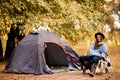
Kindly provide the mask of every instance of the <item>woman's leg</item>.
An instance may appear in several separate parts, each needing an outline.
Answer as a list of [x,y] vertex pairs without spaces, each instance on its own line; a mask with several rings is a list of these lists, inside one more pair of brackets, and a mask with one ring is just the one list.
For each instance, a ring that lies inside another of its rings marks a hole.
[[92,58],[92,62],[90,70],[91,73],[90,74],[91,77],[93,77],[95,73],[98,62],[100,59],[98,56],[93,56]]

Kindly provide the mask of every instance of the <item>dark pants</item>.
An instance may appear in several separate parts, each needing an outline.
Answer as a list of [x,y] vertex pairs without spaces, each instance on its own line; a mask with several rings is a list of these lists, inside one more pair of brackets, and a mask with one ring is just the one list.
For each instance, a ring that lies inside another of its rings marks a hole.
[[96,63],[97,64],[100,59],[100,57],[96,56],[91,56],[92,60],[92,63]]
[[98,62],[101,58],[98,56],[81,56],[80,58],[79,56],[79,61],[80,61],[83,72],[84,73],[86,69],[89,69],[91,73],[90,74],[91,77],[93,77],[95,73]]
[[83,67],[83,65],[86,69],[90,69],[92,62],[93,64],[92,57],[93,56],[81,56],[80,55],[79,60],[81,64],[81,67]]
[[82,56],[78,58],[80,59],[79,60],[82,65],[93,64],[94,63],[98,63],[98,62],[100,59],[100,57],[96,56]]
[[97,65],[99,60],[100,60],[100,57],[96,56],[82,56],[78,58],[80,59],[79,60],[82,66],[85,66],[86,69],[90,69],[90,71],[93,71],[94,68],[92,68],[93,63],[95,65]]

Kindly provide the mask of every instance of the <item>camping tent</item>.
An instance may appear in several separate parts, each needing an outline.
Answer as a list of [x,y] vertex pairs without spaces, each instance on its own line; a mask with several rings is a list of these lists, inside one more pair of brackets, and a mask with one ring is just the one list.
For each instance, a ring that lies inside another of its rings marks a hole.
[[79,57],[75,52],[66,42],[56,35],[52,33],[47,31],[41,30],[42,31],[32,33],[25,37],[19,42],[17,46],[13,51],[9,60],[5,68],[5,72],[25,73],[40,74],[47,74],[52,73],[51,68],[50,70],[49,66],[68,66],[69,69],[75,69],[73,68],[80,69]]

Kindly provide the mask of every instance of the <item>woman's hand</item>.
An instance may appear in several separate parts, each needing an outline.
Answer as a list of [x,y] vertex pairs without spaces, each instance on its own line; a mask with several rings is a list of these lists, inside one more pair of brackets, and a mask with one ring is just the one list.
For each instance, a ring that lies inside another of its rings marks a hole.
[[99,49],[99,47],[104,43],[102,42],[95,42],[95,46],[94,47],[95,49]]
[[98,42],[97,45],[101,46],[103,43],[104,42]]

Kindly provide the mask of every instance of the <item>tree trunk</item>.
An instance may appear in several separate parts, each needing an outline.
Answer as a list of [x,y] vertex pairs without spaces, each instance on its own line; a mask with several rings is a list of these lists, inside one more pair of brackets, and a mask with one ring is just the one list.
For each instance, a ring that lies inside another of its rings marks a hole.
[[12,52],[16,45],[17,43],[18,45],[18,42],[25,36],[19,35],[19,28],[13,29],[15,28],[11,28],[10,31],[9,35],[8,33],[8,38],[6,48],[5,57],[3,58],[8,59],[9,59],[10,56]]
[[0,62],[3,58],[3,51],[2,47],[1,38],[0,40]]

